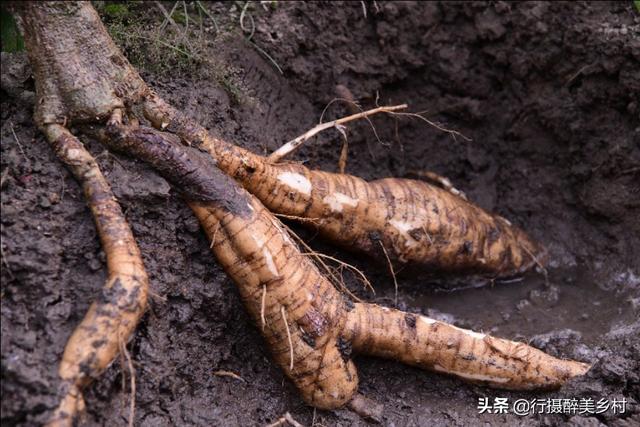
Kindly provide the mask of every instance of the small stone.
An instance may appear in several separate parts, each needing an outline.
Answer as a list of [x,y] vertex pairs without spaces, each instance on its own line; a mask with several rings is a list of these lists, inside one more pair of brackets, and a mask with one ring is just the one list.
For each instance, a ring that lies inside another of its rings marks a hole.
[[546,34],[548,31],[548,27],[545,23],[540,21],[536,24],[536,28],[538,32],[542,34]]
[[39,206],[45,209],[47,209],[51,207],[51,203],[48,197],[43,196],[40,198],[39,205]]
[[200,227],[199,223],[195,220],[195,217],[184,220],[185,221],[185,227],[189,233],[195,234],[199,232],[200,231]]
[[18,215],[18,211],[16,207],[9,205],[7,205],[2,207],[2,211],[1,220],[2,224],[6,225],[10,225],[14,224],[16,219]]
[[529,294],[529,299],[533,304],[538,305],[552,305],[558,302],[559,296],[559,289],[555,286],[551,285],[548,289],[540,290],[532,290]]
[[493,10],[488,9],[482,13],[476,15],[475,24],[477,30],[481,37],[493,40],[500,38],[506,33],[506,29],[500,21],[500,19]]

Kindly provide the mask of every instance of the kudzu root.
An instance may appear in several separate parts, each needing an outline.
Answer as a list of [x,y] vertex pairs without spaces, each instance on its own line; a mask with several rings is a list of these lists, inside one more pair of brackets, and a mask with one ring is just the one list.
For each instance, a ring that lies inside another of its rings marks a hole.
[[145,310],[147,302],[148,280],[139,250],[126,220],[95,160],[77,139],[65,128],[59,125],[44,125],[43,131],[53,146],[60,160],[67,166],[84,189],[85,197],[92,211],[102,246],[107,258],[108,277],[96,301],[90,307],[84,318],[68,340],[61,360],[58,372],[61,379],[61,401],[48,422],[47,426],[71,426],[78,414],[85,409],[81,390],[101,374],[117,356],[122,345],[128,342]]
[[335,289],[310,258],[302,254],[280,222],[263,204],[215,166],[214,162],[195,149],[183,146],[175,136],[140,126],[121,126],[111,132],[117,148],[148,162],[184,195],[212,243],[212,249],[218,260],[239,288],[244,304],[261,331],[277,363],[298,388],[305,401],[318,408],[333,409],[346,405],[357,394],[358,378],[351,354],[361,353],[390,358],[431,370],[454,375],[462,379],[496,387],[519,390],[550,389],[559,387],[571,378],[586,373],[589,364],[555,358],[523,343],[509,341],[462,329],[426,317],[365,303],[355,303]]
[[301,223],[318,229],[325,238],[346,248],[358,251],[383,260],[388,256],[395,263],[427,266],[431,269],[459,273],[476,273],[493,277],[507,277],[519,274],[544,261],[546,250],[523,231],[498,215],[489,214],[479,207],[444,189],[417,180],[389,178],[368,182],[355,176],[312,170],[298,163],[272,164],[265,158],[210,135],[203,127],[173,108],[155,95],[150,95],[145,104],[145,114],[155,127],[175,133],[189,143],[203,148],[217,160],[219,168],[234,178],[273,212],[301,219]]
[[[554,358],[524,344],[493,338],[418,316],[363,303],[355,303],[335,289],[307,256],[303,255],[269,209],[289,215],[319,219],[324,235],[341,244],[375,255],[385,248],[395,261],[427,264],[449,270],[467,269],[499,276],[521,271],[533,264],[543,251],[520,230],[445,191],[418,182],[391,179],[368,183],[354,177],[311,171],[298,165],[274,165],[247,151],[210,137],[205,130],[164,104],[149,89],[113,43],[89,3],[32,3],[17,4],[35,77],[37,94],[36,122],[85,189],[108,260],[109,278],[102,293],[68,343],[60,370],[65,389],[62,404],[55,413],[51,425],[70,425],[74,414],[83,407],[80,390],[111,363],[122,343],[127,341],[146,307],[147,278],[138,250],[123,215],[94,160],[68,131],[66,126],[109,122],[103,136],[118,148],[148,162],[182,192],[210,238],[215,255],[238,286],[245,305],[264,336],[275,359],[310,404],[320,408],[336,408],[349,403],[356,395],[358,379],[351,355],[366,352],[493,386],[520,389],[553,388],[589,369],[586,364]],[[127,114],[142,103],[153,125],[182,137],[138,125]],[[186,141],[196,143],[209,151],[209,156],[181,144]],[[229,174],[250,191],[243,190]]]
[[181,191],[212,241],[212,248],[218,260],[237,285],[246,307],[256,323],[261,325],[261,330],[276,361],[299,389],[305,401],[319,408],[335,408],[346,404],[357,389],[357,375],[354,363],[340,352],[339,335],[344,328],[349,301],[334,289],[331,283],[322,276],[314,263],[300,252],[278,221],[262,204],[214,166],[212,160],[194,151],[184,149],[177,138],[147,128],[140,127],[132,129],[121,128],[112,134],[112,143],[129,154],[148,162]]
[[[84,189],[85,197],[92,212],[107,261],[108,277],[99,295],[67,342],[58,372],[61,379],[60,400],[47,425],[52,426],[72,426],[77,415],[84,409],[82,390],[108,367],[131,337],[147,305],[148,280],[141,256],[123,212],[95,160],[78,139],[67,129],[68,125],[108,118],[114,108],[125,105],[119,94],[128,94],[127,102],[139,99],[145,86],[108,35],[95,11],[89,3],[55,2],[13,2],[24,31],[25,42],[35,78],[37,99],[34,117],[36,123],[53,147],[60,160],[67,166]],[[78,34],[82,34],[82,40],[78,43]]]
[[354,352],[398,360],[406,364],[455,376],[466,381],[487,385],[495,388],[517,390],[550,390],[560,388],[568,379],[585,374],[591,366],[585,363],[555,358],[524,343],[511,341],[464,329],[420,315],[408,313],[373,304],[357,303],[350,313],[344,335],[349,339],[353,346]]

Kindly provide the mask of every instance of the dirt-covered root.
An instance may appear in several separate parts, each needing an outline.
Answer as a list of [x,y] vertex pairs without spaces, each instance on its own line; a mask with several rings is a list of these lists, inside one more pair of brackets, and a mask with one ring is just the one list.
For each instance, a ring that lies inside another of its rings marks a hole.
[[217,168],[209,157],[192,148],[184,146],[172,135],[148,128],[122,126],[109,132],[116,147],[148,162],[183,193],[211,241],[213,252],[238,287],[248,310],[261,330],[276,361],[300,391],[306,402],[323,409],[339,408],[355,397],[358,382],[355,367],[351,360],[352,350],[395,359],[410,364],[496,387],[525,390],[557,388],[571,378],[585,373],[590,365],[578,362],[560,360],[522,343],[505,340],[466,330],[421,316],[364,303],[355,304],[335,289],[308,257],[303,255],[275,216],[258,200]]
[[346,320],[346,314],[351,306],[348,299],[337,292],[308,257],[302,255],[272,214],[256,198],[247,199],[249,209],[245,217],[200,203],[190,205],[212,241],[213,253],[239,287],[244,303],[255,322],[260,328],[277,363],[300,391],[304,400],[313,406],[324,409],[332,409],[343,406],[350,401],[358,386],[358,378],[355,366],[346,351],[347,344],[340,335]]
[[[184,141],[200,143],[216,159],[221,169],[261,196],[269,209],[289,209],[294,217],[322,213],[329,238],[367,252],[366,241],[347,242],[335,233],[365,236],[372,248],[376,244],[400,261],[408,261],[414,242],[423,241],[443,252],[442,268],[478,268],[468,260],[494,266],[492,273],[499,275],[526,268],[538,258],[539,248],[500,219],[487,214],[448,193],[429,193],[421,200],[414,194],[429,188],[394,180],[368,184],[355,178],[268,164],[263,158],[219,140],[211,139],[201,126],[173,113],[166,121],[166,112],[115,46],[88,3],[29,3],[20,14],[37,83],[38,100],[36,120],[41,130],[72,159],[78,160],[78,180],[97,180],[105,185],[103,192],[87,191],[109,262],[110,278],[99,301],[93,305],[86,319],[72,338],[61,370],[67,393],[55,422],[70,422],[69,408],[82,406],[79,390],[108,364],[131,334],[146,304],[146,276],[134,241],[113,198],[92,159],[86,157],[79,142],[69,134],[63,124],[97,123],[101,126],[112,115],[105,134],[118,147],[154,166],[181,191],[204,226],[221,263],[238,285],[246,305],[262,331],[277,362],[296,385],[306,401],[319,408],[336,408],[347,404],[355,394],[358,382],[355,367],[350,358],[353,342],[358,342],[356,331],[370,330],[368,322],[355,327],[349,318],[356,307],[335,288],[299,250],[266,207],[216,167],[211,157],[184,146],[177,137],[127,121],[138,103],[147,99],[147,113],[156,127],[178,134]],[[486,374],[483,363],[464,363],[469,356],[484,361],[482,354],[439,353],[427,366],[440,366],[461,377],[473,379]],[[401,346],[406,329],[388,328],[387,342],[397,342],[397,359],[406,354],[421,355]],[[495,347],[508,346],[496,354],[516,360],[529,357],[510,351],[524,349],[515,343],[487,340]],[[523,388],[547,387],[549,382],[532,376],[525,368],[512,371],[513,376],[524,375]],[[463,342],[456,327],[442,327],[442,336],[431,334],[444,342]],[[416,227],[411,222],[424,215],[430,220]],[[430,197],[443,199],[432,207]],[[358,316],[362,322],[374,321],[367,316]],[[381,324],[398,319],[382,317]],[[276,194],[264,196],[264,187]],[[360,215],[358,224],[348,218]],[[81,34],[85,43],[78,43],[77,34]],[[71,27],[79,27],[79,32],[68,32]],[[388,343],[381,338],[380,348]],[[261,183],[252,187],[248,182]]]
[[61,161],[67,166],[84,189],[85,197],[91,209],[107,260],[109,276],[97,299],[67,342],[58,373],[61,378],[61,402],[48,423],[55,426],[71,425],[78,412],[84,408],[81,389],[104,371],[128,341],[146,308],[148,281],[139,250],[121,209],[95,160],[66,127],[73,124],[104,121],[117,109],[133,103],[149,90],[110,38],[99,17],[89,2],[16,2],[11,5],[16,11],[25,36],[25,43],[35,78],[37,98],[35,113],[35,122],[54,148]]
[[345,335],[352,343],[354,352],[399,360],[407,364],[455,376],[464,380],[503,389],[522,390],[542,390],[559,388],[571,378],[585,374],[590,368],[589,364],[556,358],[523,343],[498,338],[461,328],[423,316],[365,303],[355,303],[355,309],[349,313]]
[[220,168],[233,177],[275,213],[302,219],[301,223],[317,228],[325,238],[346,248],[365,253],[382,260],[390,259],[401,264],[426,265],[434,269],[458,273],[477,273],[493,277],[507,277],[519,274],[545,261],[546,250],[521,230],[502,217],[489,214],[477,206],[446,190],[420,181],[390,178],[369,182],[354,176],[311,170],[298,163],[272,164],[262,157],[210,135],[204,128],[153,94],[145,103],[145,115],[158,129],[165,129],[205,149],[216,159]]
[[137,72],[129,63],[111,38],[90,2],[66,2],[58,1],[38,2],[14,2],[25,39],[25,44],[33,70],[36,87],[37,99],[34,119],[40,128],[44,125],[102,121],[107,120],[114,109],[135,103],[148,92],[148,88]]
[[330,409],[344,406],[356,391],[358,382],[355,366],[343,349],[347,344],[341,341],[340,334],[346,321],[346,314],[352,306],[319,271],[309,257],[302,255],[276,218],[255,198],[215,167],[214,162],[207,156],[186,148],[170,135],[143,127],[121,128],[111,131],[112,140],[118,148],[150,163],[179,189],[184,189],[184,195],[212,242],[212,250],[227,273],[238,286],[245,305],[262,332],[276,361],[300,391],[304,400],[318,408]]
[[105,370],[115,358],[124,344],[128,342],[146,308],[147,301],[148,281],[140,253],[128,224],[109,186],[95,160],[79,141],[64,127],[57,125],[47,125],[43,129],[58,157],[70,170],[83,188],[87,202],[91,209],[107,260],[109,276],[102,289],[96,302],[92,304],[84,318],[68,340],[59,366],[59,375],[62,380],[60,403],[50,419],[48,426],[71,426],[76,417],[84,408],[82,389]]

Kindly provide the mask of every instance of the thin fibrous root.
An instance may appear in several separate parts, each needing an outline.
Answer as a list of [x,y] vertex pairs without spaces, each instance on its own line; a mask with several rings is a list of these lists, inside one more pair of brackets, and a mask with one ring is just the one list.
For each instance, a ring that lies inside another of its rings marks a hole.
[[448,133],[455,141],[458,136],[467,141],[471,141],[471,139],[460,132],[452,129],[449,129],[441,125],[426,118],[423,114],[423,112],[416,113],[408,112],[392,112],[388,114],[396,116],[400,116],[411,117],[416,118],[425,122],[429,125],[433,127],[442,132]]
[[468,200],[466,194],[459,189],[455,188],[449,179],[434,172],[430,171],[410,171],[409,174],[415,175],[419,177],[423,178],[435,184],[457,196],[461,197],[465,200]]
[[344,174],[346,169],[347,162],[348,156],[348,142],[347,138],[344,138],[343,143],[338,162],[338,167],[339,173]]
[[398,284],[395,271],[386,249],[384,245],[381,241],[379,242],[387,262],[394,284],[394,304],[397,308],[398,300]]
[[212,239],[211,237],[210,248],[212,248],[216,244],[217,238],[216,240],[218,228],[216,228],[216,231],[215,229]]
[[294,352],[290,329],[287,320],[285,308],[283,305],[281,308],[282,321],[283,320],[287,336],[288,344],[289,342],[290,358],[290,363],[289,367],[290,371],[293,371],[294,365]]
[[222,377],[230,377],[243,382],[246,382],[246,380],[237,374],[233,372],[225,370],[217,370],[213,372],[213,376],[214,375]]
[[[334,284],[347,293],[356,300],[360,300],[350,292],[342,280],[338,279],[336,275],[332,273],[322,259],[328,259],[336,263],[341,267],[346,268],[354,273],[359,277],[365,289],[369,289],[375,296],[375,290],[371,283],[363,272],[356,267],[337,258],[315,251],[296,233],[284,223],[282,225],[287,231],[302,247],[308,251],[301,254],[312,257],[329,273],[333,280]],[[318,222],[321,219],[308,218],[278,214],[274,214],[276,217],[288,219],[292,219],[298,221],[314,221]]]
[[[319,122],[322,123],[325,114],[331,105],[337,102],[344,102],[349,112],[351,115],[366,111],[355,100],[349,89],[342,85],[337,85],[335,89],[339,97],[331,100],[324,108],[320,117]],[[341,158],[339,161],[339,168],[346,165],[346,158],[342,159],[343,155],[346,157],[346,152],[348,147],[346,135],[346,132],[341,132],[343,136],[343,148],[341,154]],[[370,118],[367,116],[364,118],[370,126],[376,140],[379,144],[384,145],[377,132],[376,128]],[[370,150],[371,157],[374,158],[373,154]],[[339,172],[344,173],[344,169]],[[344,163],[342,163],[343,159]]]
[[351,121],[363,118],[380,113],[391,113],[395,111],[407,108],[408,104],[400,104],[402,105],[388,106],[382,106],[328,122],[322,123],[317,125],[303,134],[289,141],[267,157],[267,162],[276,163],[280,160],[294,151],[306,141],[324,130],[340,126]]
[[291,215],[281,214],[275,214],[276,217],[281,218],[294,220],[298,222],[306,222],[314,224],[320,224],[322,220],[321,218],[309,218]]
[[344,282],[324,261],[324,255],[314,250],[296,233],[288,226],[282,222],[281,225],[291,237],[293,237],[300,246],[304,248],[307,252],[301,252],[300,255],[309,257],[313,259],[317,266],[323,269],[329,277],[330,281],[342,291],[351,297],[354,301],[360,301],[360,298],[351,292]]
[[266,325],[265,313],[266,303],[267,289],[266,285],[263,285],[263,289],[261,301],[261,310],[260,314],[262,327],[263,332]]
[[135,418],[135,401],[136,389],[135,368],[134,370],[132,359],[127,349],[124,341],[120,339],[120,348],[121,354],[123,354],[126,360],[129,372],[130,378],[130,391],[131,395],[130,400],[128,427],[133,427]]
[[335,257],[328,255],[316,251],[310,252],[303,252],[303,255],[308,255],[314,257],[326,258],[338,264],[340,268],[345,268],[359,276],[364,288],[367,289],[375,295],[376,292],[371,283],[364,273],[358,268]]

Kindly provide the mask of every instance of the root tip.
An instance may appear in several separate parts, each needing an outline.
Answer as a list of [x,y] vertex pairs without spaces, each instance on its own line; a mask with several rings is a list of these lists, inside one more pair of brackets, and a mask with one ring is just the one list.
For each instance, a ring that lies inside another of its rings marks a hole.
[[366,420],[378,424],[382,423],[382,418],[384,407],[384,405],[376,402],[368,398],[361,394],[356,393],[351,400],[347,403],[348,408]]

